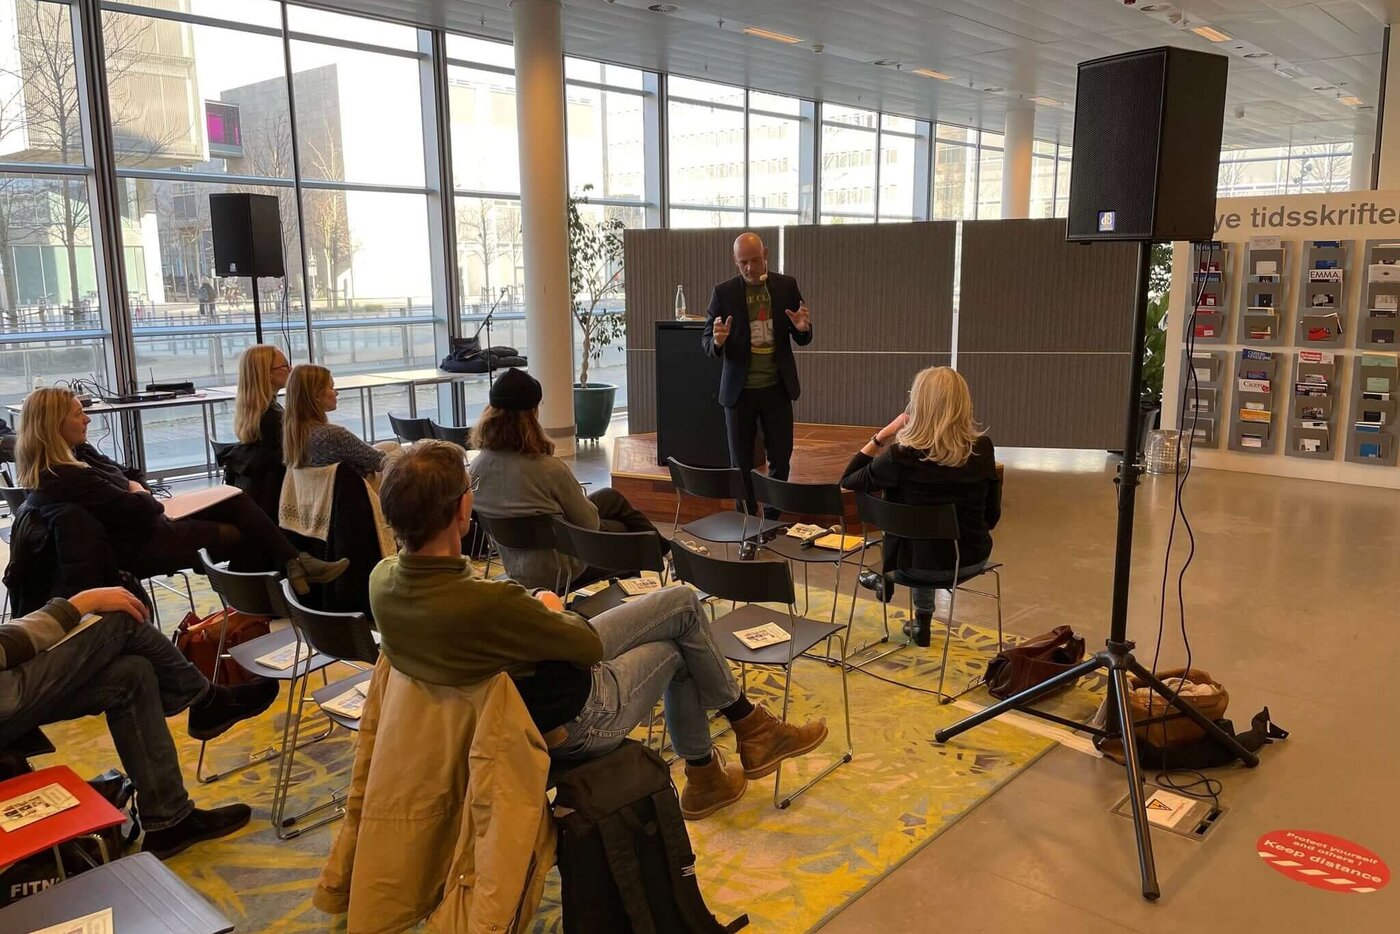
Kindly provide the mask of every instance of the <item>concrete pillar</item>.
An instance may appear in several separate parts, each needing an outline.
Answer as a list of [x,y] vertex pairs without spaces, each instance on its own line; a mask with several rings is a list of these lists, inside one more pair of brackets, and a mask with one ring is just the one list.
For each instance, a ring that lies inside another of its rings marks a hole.
[[1400,189],[1400,29],[1393,26],[1390,31],[1384,94],[1385,108],[1381,125],[1381,142],[1379,156],[1379,189],[1386,190]]
[[1372,188],[1372,171],[1376,126],[1375,121],[1368,115],[1358,115],[1354,132],[1349,190],[1368,190]]
[[566,148],[561,3],[557,0],[512,0],[521,193],[521,217],[529,372],[542,384],[543,396],[539,413],[542,426],[556,445],[556,453],[567,457],[576,450],[572,386],[574,379],[568,245]]
[[1029,105],[1009,110],[1006,115],[1002,172],[1002,219],[1029,217],[1032,180],[1032,157],[1035,117],[1034,108]]

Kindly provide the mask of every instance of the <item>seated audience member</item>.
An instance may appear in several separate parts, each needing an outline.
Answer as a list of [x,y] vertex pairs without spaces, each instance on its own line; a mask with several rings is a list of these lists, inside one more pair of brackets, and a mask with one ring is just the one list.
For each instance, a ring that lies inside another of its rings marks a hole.
[[[686,784],[680,802],[687,819],[701,819],[741,798],[747,779],[772,775],[782,760],[814,750],[828,735],[823,721],[798,726],[782,722],[748,700],[711,640],[704,611],[694,591],[676,585],[599,615],[591,622],[564,610],[558,596],[540,589],[535,596],[515,582],[478,579],[460,549],[470,523],[473,495],[460,448],[443,441],[420,442],[391,460],[381,490],[384,513],[402,546],[400,554],[382,561],[371,576],[371,602],[389,663],[408,676],[445,687],[470,684],[504,671],[511,675],[553,756],[563,760],[592,759],[615,749],[632,729],[649,718],[656,701],[662,698],[675,749],[686,761]],[[729,766],[709,735],[709,710],[719,710],[734,726],[741,765]]]
[[283,451],[287,468],[322,467],[342,463],[351,464],[361,475],[376,473],[383,469],[386,452],[368,444],[344,427],[328,422],[327,413],[336,410],[338,399],[331,373],[324,367],[303,363],[293,368],[287,383],[287,403],[283,434]]
[[206,547],[216,560],[232,560],[239,569],[283,571],[300,593],[308,593],[308,584],[332,581],[344,571],[345,562],[327,563],[297,551],[263,510],[243,492],[175,521],[165,517],[163,504],[152,495],[139,471],[124,468],[87,443],[89,417],[69,389],[46,387],[34,391],[25,399],[16,453],[20,484],[33,491],[35,506],[43,502],[66,502],[85,508],[103,526],[121,567],[140,578],[199,566],[198,549]]
[[238,388],[235,404],[234,429],[238,442],[219,461],[225,469],[225,482],[238,487],[251,496],[265,512],[275,519],[285,469],[282,451],[283,409],[277,398],[279,391],[286,386],[291,367],[281,350],[272,345],[260,344],[247,349],[240,359]]
[[[888,501],[912,505],[955,504],[959,526],[958,559],[961,572],[976,571],[989,559],[992,547],[991,532],[1001,515],[1001,484],[996,473],[993,442],[975,425],[969,389],[962,375],[948,367],[930,367],[919,372],[913,381],[907,409],[873,436],[848,463],[840,485],[849,490],[883,493]],[[876,578],[876,590],[883,600],[893,590],[889,575],[898,569],[911,577],[938,581],[939,573],[952,574],[956,556],[951,542],[909,541],[887,535],[883,549],[883,579]],[[919,646],[928,646],[935,603],[935,587],[914,587],[915,621],[905,627]]]
[[[165,719],[188,709],[188,732],[195,739],[208,740],[267,709],[278,695],[278,682],[260,679],[234,687],[214,686],[146,618],[145,604],[122,587],[86,590],[68,599],[53,599],[42,609],[0,626],[0,747],[33,729],[57,722],[104,713],[120,762],[135,784],[140,818],[145,831],[143,849],[165,860],[195,843],[228,835],[248,823],[251,808],[241,803],[208,810],[195,808],[184,786],[179,759]],[[75,632],[87,614],[102,614],[89,625]]]
[[[489,402],[473,431],[472,447],[479,452],[472,464],[472,474],[479,483],[475,501],[480,516],[508,518],[544,514],[556,515],[581,528],[617,532],[656,532],[656,527],[619,492],[607,487],[585,496],[567,464],[553,456],[554,446],[538,421],[538,406],[543,396],[539,382],[525,372],[512,368],[501,374],[490,389]],[[607,573],[589,568],[572,558],[555,551],[527,551],[499,548],[507,575],[528,588],[558,586],[563,567],[573,588],[607,577]],[[670,542],[662,538],[663,553],[669,550]]]

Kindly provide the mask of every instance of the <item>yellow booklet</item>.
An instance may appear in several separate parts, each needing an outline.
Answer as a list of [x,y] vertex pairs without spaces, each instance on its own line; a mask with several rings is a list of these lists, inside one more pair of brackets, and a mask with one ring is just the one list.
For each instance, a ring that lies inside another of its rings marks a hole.
[[813,543],[815,547],[832,550],[838,550],[842,552],[853,550],[860,547],[862,543],[862,537],[849,535],[843,536],[836,533],[832,533],[817,539]]

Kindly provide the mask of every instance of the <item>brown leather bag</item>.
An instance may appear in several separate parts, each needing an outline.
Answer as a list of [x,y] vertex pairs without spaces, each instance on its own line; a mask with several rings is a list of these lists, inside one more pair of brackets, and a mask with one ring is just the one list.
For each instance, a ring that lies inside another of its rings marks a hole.
[[984,680],[990,694],[999,699],[1005,699],[1036,685],[1082,662],[1085,656],[1085,640],[1067,625],[1061,625],[1050,631],[1004,649],[988,663],[986,675]]
[[[270,617],[249,615],[230,610],[221,610],[202,619],[192,612],[188,613],[178,626],[175,641],[177,649],[208,678],[213,680],[220,639],[220,631],[225,615],[228,615],[228,628],[224,644],[225,654],[232,647],[255,639],[270,632]],[[232,659],[226,658],[219,666],[217,684],[234,685],[245,683],[254,677]]]

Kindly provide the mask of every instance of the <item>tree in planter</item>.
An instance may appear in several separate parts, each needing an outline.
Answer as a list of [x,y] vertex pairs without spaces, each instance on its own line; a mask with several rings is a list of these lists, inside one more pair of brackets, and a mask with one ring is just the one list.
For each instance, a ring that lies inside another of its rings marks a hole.
[[1153,244],[1149,274],[1149,299],[1147,307],[1147,329],[1142,349],[1143,363],[1143,377],[1140,404],[1141,409],[1161,409],[1165,367],[1167,314],[1170,298],[1169,290],[1171,274],[1172,244]]
[[[581,331],[583,352],[577,384],[586,387],[591,364],[599,362],[604,351],[625,334],[626,325],[625,316],[599,307],[606,299],[621,295],[623,280],[623,221],[614,215],[593,223],[583,217],[579,206],[589,204],[586,195],[574,195],[568,199],[571,312]],[[583,187],[584,192],[591,191],[592,185]]]

